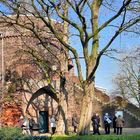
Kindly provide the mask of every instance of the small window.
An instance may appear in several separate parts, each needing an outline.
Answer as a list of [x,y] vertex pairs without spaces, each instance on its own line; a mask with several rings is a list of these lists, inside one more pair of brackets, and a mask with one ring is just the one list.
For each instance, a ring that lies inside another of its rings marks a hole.
[[118,111],[120,110],[116,111],[115,112],[116,117],[118,117],[120,114],[122,118],[123,116],[123,111]]

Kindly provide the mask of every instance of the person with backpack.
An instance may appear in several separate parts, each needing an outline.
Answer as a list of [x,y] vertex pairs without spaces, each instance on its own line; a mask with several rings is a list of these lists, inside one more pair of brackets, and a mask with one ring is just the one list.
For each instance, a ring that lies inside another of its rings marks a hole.
[[104,120],[105,134],[110,134],[110,125],[112,122],[111,118],[108,113],[105,113],[103,120]]

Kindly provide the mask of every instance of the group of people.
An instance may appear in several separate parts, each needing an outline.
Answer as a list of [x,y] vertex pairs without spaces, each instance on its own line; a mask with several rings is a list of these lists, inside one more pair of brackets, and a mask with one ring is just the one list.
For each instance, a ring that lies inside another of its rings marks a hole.
[[33,126],[35,123],[34,119],[32,118],[25,117],[25,118],[22,116],[21,116],[18,122],[20,127],[22,128],[22,133],[25,134],[32,135],[33,130],[32,132],[33,129]]
[[[110,130],[111,124],[113,124],[114,132],[115,133],[118,135],[119,133],[121,136],[122,132],[122,129],[124,125],[124,120],[122,116],[120,115],[118,115],[118,118],[115,114],[113,118],[111,118],[111,116],[107,113],[106,112],[103,118],[105,133],[106,134],[110,134]],[[100,135],[99,129],[100,125],[100,119],[99,114],[96,113],[96,114],[92,116],[91,121],[92,119],[93,133],[93,134],[97,134]]]
[[[110,130],[111,124],[113,124],[114,132],[114,133],[118,134],[122,134],[122,129],[124,125],[124,120],[122,116],[120,115],[116,116],[115,114],[113,118],[107,113],[106,112],[103,118],[105,133],[106,134],[110,134]],[[21,126],[23,130],[23,134],[26,134],[31,135],[32,133],[33,126],[35,123],[35,121],[31,118],[26,118],[28,117],[23,118],[21,115],[19,122],[19,123]],[[91,119],[93,128],[93,134],[97,134],[100,135],[99,126],[100,128],[100,118],[98,113],[94,114],[96,115],[93,115]],[[54,115],[53,114],[50,118],[50,125],[52,130],[52,134],[54,134],[56,130],[56,120]],[[76,114],[73,114],[72,119],[72,125],[74,129],[73,132],[77,133],[78,119]]]
[[[22,129],[22,134],[32,135],[33,131],[33,126],[36,124],[33,118],[25,117],[21,116],[18,121],[18,126],[16,127],[21,127]],[[56,120],[54,115],[53,114],[50,118],[50,125],[52,130],[52,134],[54,134],[56,130]]]
[[[122,116],[120,115],[116,116],[115,114],[113,118],[107,113],[106,112],[103,118],[104,128],[105,130],[105,134],[110,134],[110,129],[112,124],[113,125],[114,131],[114,133],[118,134],[116,135],[120,134],[121,136],[122,132],[122,129],[124,125],[124,120]],[[96,134],[100,135],[99,127],[101,126],[100,123],[100,118],[98,113],[96,113],[96,114],[92,116],[91,121],[92,119],[93,133],[94,134]],[[79,123],[78,118],[76,114],[73,114],[72,119],[73,132],[75,133],[77,132],[77,128],[78,124]],[[56,129],[56,124],[55,117],[53,114],[52,117],[50,119],[52,131],[52,134],[54,134]]]
[[121,134],[122,134],[122,129],[124,125],[124,121],[125,122],[123,117],[120,115],[117,116],[119,117],[114,116],[113,121],[113,123],[114,133]]
[[[72,125],[74,129],[73,130],[74,134],[75,133],[77,132],[77,128],[79,121],[78,123],[78,118],[76,114],[73,114],[72,119]],[[50,119],[51,128],[52,130],[52,134],[54,134],[56,130],[56,120],[54,115],[52,115]]]

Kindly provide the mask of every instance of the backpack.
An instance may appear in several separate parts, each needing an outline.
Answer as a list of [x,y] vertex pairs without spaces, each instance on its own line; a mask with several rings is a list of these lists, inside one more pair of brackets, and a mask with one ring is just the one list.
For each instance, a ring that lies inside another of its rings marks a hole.
[[106,120],[109,125],[112,121],[111,120],[111,118],[110,120],[107,116]]

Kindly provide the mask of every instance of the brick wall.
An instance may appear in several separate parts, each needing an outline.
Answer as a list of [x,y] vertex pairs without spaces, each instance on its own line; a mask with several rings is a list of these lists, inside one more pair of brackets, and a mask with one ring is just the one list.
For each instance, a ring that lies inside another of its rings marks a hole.
[[[67,63],[63,64],[61,63],[62,61],[56,59],[56,57],[63,57],[64,60],[66,56],[66,55],[62,49],[60,44],[54,37],[41,21],[37,20],[32,17],[28,17],[31,18],[34,22],[35,20],[35,26],[44,42],[44,44],[49,46],[51,51],[53,51],[54,55],[52,55],[39,44],[39,40],[35,38],[32,34],[32,33],[25,29],[23,29],[17,26],[8,26],[4,24],[0,28],[0,32],[4,33],[3,34],[2,38],[0,39],[0,45],[1,43],[2,45],[2,41],[3,39],[3,44],[4,68],[5,74],[7,74],[7,70],[9,70],[14,80],[18,80],[14,78],[14,72],[16,72],[20,78],[25,79],[22,83],[22,91],[17,92],[22,98],[22,103],[21,103],[23,115],[25,115],[25,110],[28,102],[32,94],[36,91],[42,87],[47,85],[47,82],[43,79],[44,77],[44,73],[40,70],[38,66],[34,65],[33,60],[29,55],[23,54],[23,50],[28,50],[28,46],[34,49],[36,48],[42,58],[45,58],[49,64],[49,66],[56,65],[58,73],[62,68],[63,68],[67,70]],[[29,114],[34,117],[38,117],[38,112],[41,110],[46,110],[50,112],[51,115],[53,113],[52,112],[56,110],[56,104],[53,100],[53,107],[51,99],[45,96],[42,96],[34,102],[40,105],[32,105],[29,109]],[[9,89],[11,94],[14,90],[16,92],[17,89],[12,89],[12,92],[10,87],[15,88],[17,88],[17,85],[13,86],[13,81],[6,80],[4,84],[4,89],[5,89],[3,94],[7,93]],[[8,112],[10,118],[10,113],[12,119],[12,113],[11,113],[13,107],[13,105],[7,105],[6,108],[2,108],[5,113],[2,113],[2,118],[6,112],[7,113],[5,110],[9,110],[12,109]],[[54,73],[50,73],[50,74],[53,78],[51,79],[56,80],[57,85],[58,89],[60,84],[59,80],[60,80],[58,76],[54,75]],[[30,22],[25,18],[27,17],[22,16],[20,20],[21,20],[21,22],[25,24],[25,23]],[[60,32],[61,32],[62,25],[59,23],[55,22],[56,29],[57,27]],[[2,51],[1,51],[0,52],[0,60],[2,57]],[[2,61],[0,61],[0,67],[2,67]],[[73,74],[73,68],[69,73]],[[0,88],[2,85],[2,81],[0,81]],[[0,70],[0,74],[2,74],[1,68]],[[8,124],[8,119],[6,123]],[[0,49],[2,48],[1,44]],[[10,18],[14,18],[14,15],[13,17]],[[11,124],[11,119],[10,121]],[[14,122],[13,125],[15,124]]]
[[[19,96],[22,96],[22,104],[20,101],[20,106],[15,106],[14,104],[9,104],[9,102],[6,102],[6,107],[3,108],[4,113],[3,111],[2,118],[6,115],[4,114],[8,114],[5,120],[2,121],[8,125],[15,125],[17,121],[15,122],[13,118],[15,114],[11,112],[17,112],[17,116],[16,121],[23,111],[24,114],[28,102],[32,94],[38,90],[42,87],[47,85],[46,79],[43,79],[43,74],[37,66],[32,63],[33,61],[29,55],[24,54],[19,51],[29,47],[29,46],[38,49],[40,54],[44,58],[48,59],[49,66],[56,65],[57,67],[57,71],[63,70],[67,72],[65,73],[66,81],[65,89],[68,94],[68,123],[70,127],[72,124],[71,122],[72,116],[75,112],[80,117],[81,99],[83,91],[74,84],[79,84],[79,80],[74,74],[74,67],[70,71],[66,71],[68,63],[63,63],[55,59],[55,56],[60,56],[58,57],[66,59],[62,49],[61,51],[61,46],[54,37],[43,24],[42,22],[36,20],[36,26],[40,32],[40,37],[44,39],[48,44],[56,44],[57,48],[52,46],[51,49],[57,54],[54,56],[51,55],[39,45],[39,41],[28,31],[24,29],[18,27],[14,28],[10,26],[8,28],[7,26],[2,28],[0,26],[0,32],[3,32],[4,54],[4,70],[9,69],[13,72],[16,71],[21,78],[25,78],[27,82],[22,83],[25,91],[18,92]],[[29,107],[28,113],[37,120],[40,111],[48,111],[50,115],[57,112],[57,103],[47,96],[43,95],[35,100],[33,104]],[[95,95],[100,101],[94,98],[94,108],[93,106],[94,112],[92,113],[97,113],[100,115],[102,126],[103,126],[102,118],[105,111],[109,111],[114,113],[114,109],[106,110],[103,108],[105,107],[103,103],[107,103],[111,100],[108,95],[99,89],[95,88]],[[60,79],[58,75],[51,73],[52,78],[55,83],[57,90],[60,90]],[[62,25],[56,23],[56,27],[61,31]],[[5,82],[5,89],[8,89],[10,84],[7,82]],[[25,17],[22,17],[24,22],[27,23]],[[0,60],[0,67],[2,66],[2,62]],[[0,58],[2,57],[1,50],[0,52]],[[42,31],[42,28],[45,29],[46,32]],[[0,39],[0,44],[2,43],[2,39]],[[5,94],[6,92],[9,90],[5,90]],[[2,46],[0,45],[0,50]],[[72,64],[72,61],[69,63]],[[133,109],[135,108],[129,107]],[[1,68],[0,73],[1,75]],[[1,80],[0,85],[1,87]],[[110,108],[107,106],[108,109]],[[19,111],[18,108],[19,107]]]

